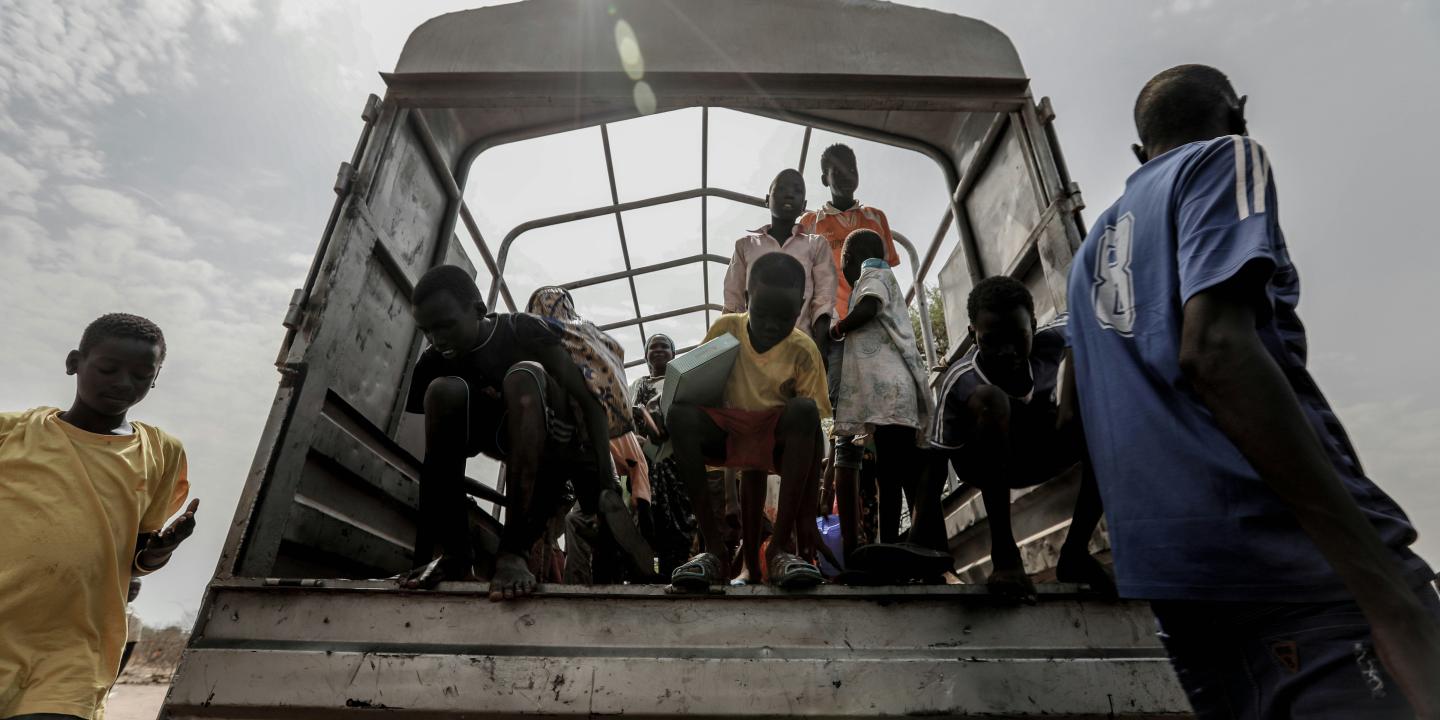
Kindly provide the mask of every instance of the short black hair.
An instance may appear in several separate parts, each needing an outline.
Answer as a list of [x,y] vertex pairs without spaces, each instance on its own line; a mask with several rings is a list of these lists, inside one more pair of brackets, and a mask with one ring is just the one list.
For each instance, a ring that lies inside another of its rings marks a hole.
[[878,233],[872,230],[863,228],[853,231],[845,238],[842,253],[848,252],[852,257],[856,257],[862,260],[874,258],[885,258],[886,254],[883,239]]
[[1006,313],[1017,307],[1022,307],[1028,311],[1032,319],[1035,317],[1034,301],[1030,292],[1023,283],[1011,277],[1000,275],[982,279],[971,291],[967,300],[967,311],[970,322],[974,322],[982,310],[998,314]]
[[652,334],[646,341],[645,344],[646,349],[657,340],[662,340],[666,342],[673,352],[677,347],[672,338],[665,334],[661,333]]
[[125,313],[110,313],[101,316],[90,323],[83,332],[78,349],[81,354],[86,354],[102,341],[113,338],[136,339],[153,343],[158,346],[160,359],[163,363],[166,353],[166,345],[163,333],[155,323],[141,316]]
[[1162,71],[1147,82],[1138,95],[1134,106],[1134,121],[1142,144],[1149,147],[1166,142],[1186,139],[1223,118],[1228,109],[1238,104],[1238,96],[1224,73],[1210,66],[1195,64],[1184,64]]
[[438,292],[448,292],[462,304],[478,304],[481,315],[487,312],[486,305],[474,280],[466,269],[453,265],[439,265],[427,271],[415,285],[411,298],[412,304],[418,306],[426,299]]
[[829,146],[823,151],[820,157],[820,165],[822,173],[832,164],[836,162],[841,162],[852,168],[856,167],[856,157],[853,150],[848,145],[837,143]]
[[805,268],[796,258],[781,252],[771,252],[761,256],[752,263],[747,280],[747,288],[752,289],[757,282],[767,286],[781,288],[793,288],[803,292],[806,282]]
[[769,187],[769,192],[772,192],[782,177],[788,174],[793,174],[797,176],[804,185],[804,176],[798,169],[787,167],[780,170],[773,179]]

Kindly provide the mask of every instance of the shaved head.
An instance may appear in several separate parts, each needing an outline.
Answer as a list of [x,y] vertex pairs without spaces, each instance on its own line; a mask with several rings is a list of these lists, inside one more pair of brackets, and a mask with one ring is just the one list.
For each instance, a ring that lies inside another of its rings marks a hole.
[[1146,83],[1137,97],[1134,109],[1134,120],[1142,145],[1149,150],[1164,150],[1184,143],[1226,135],[1243,133],[1243,120],[1237,133],[1234,118],[1244,105],[1226,76],[1219,70],[1206,65],[1188,64],[1170,68],[1158,74]]

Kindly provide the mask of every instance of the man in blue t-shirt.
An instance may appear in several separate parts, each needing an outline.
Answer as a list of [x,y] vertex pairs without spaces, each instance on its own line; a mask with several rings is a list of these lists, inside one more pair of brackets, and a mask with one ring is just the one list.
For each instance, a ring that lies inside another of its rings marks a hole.
[[1141,91],[1134,108],[1142,167],[1128,179],[1122,197],[1101,215],[1076,257],[1069,276],[1069,326],[1082,419],[1105,507],[1121,595],[1151,600],[1169,655],[1200,717],[1435,717],[1440,710],[1440,602],[1431,583],[1435,573],[1408,549],[1417,533],[1399,507],[1365,476],[1349,438],[1306,369],[1306,336],[1296,312],[1300,287],[1278,221],[1274,174],[1264,148],[1245,136],[1244,103],[1221,72],[1190,64],[1159,73]]

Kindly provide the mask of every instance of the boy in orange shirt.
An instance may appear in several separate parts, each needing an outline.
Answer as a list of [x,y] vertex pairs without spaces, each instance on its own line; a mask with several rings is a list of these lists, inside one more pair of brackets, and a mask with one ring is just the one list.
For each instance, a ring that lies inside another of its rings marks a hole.
[[885,260],[891,268],[901,263],[884,211],[860,203],[853,197],[860,181],[856,159],[852,148],[842,144],[834,144],[824,150],[820,159],[823,184],[830,189],[832,197],[820,210],[803,213],[798,222],[802,232],[822,236],[829,245],[837,278],[834,318],[837,322],[845,317],[848,311],[851,286],[843,274],[842,254],[845,240],[855,230],[868,229],[880,235],[884,244]]
[[127,633],[125,606],[131,578],[159,569],[194,528],[198,499],[168,528],[164,521],[180,508],[189,492],[185,454],[181,442],[155,427],[125,418],[153,387],[166,351],[160,328],[142,317],[118,313],[103,316],[86,327],[78,347],[66,357],[66,371],[77,378],[77,394],[69,410],[45,407],[0,415],[0,562],[0,718],[94,718],[118,673]]
[[[883,260],[893,269],[900,261],[885,212],[862,204],[853,197],[860,181],[855,152],[845,144],[832,144],[821,153],[820,162],[822,183],[831,190],[831,199],[817,211],[805,212],[797,222],[801,232],[820,236],[828,244],[837,279],[833,322],[838,323],[848,315],[852,286],[845,277],[842,255],[846,238],[860,230],[871,230],[879,236],[883,244]],[[839,403],[838,393],[844,352],[844,341],[828,338],[819,343],[827,365],[829,398],[833,407]],[[873,526],[878,504],[877,489],[874,481],[866,481],[857,488],[866,511],[865,540],[879,541],[877,528]],[[846,455],[849,450],[838,446],[832,454],[832,466],[836,455]],[[861,538],[846,538],[851,543]],[[848,439],[840,438],[841,443],[848,443]]]

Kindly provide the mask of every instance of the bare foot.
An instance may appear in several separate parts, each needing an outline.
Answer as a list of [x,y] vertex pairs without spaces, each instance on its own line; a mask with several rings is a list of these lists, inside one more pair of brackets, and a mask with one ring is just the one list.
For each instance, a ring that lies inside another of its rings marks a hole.
[[478,580],[469,561],[458,561],[442,554],[426,565],[412,570],[398,578],[401,587],[407,589],[432,589],[442,581],[473,581]]
[[1036,588],[1022,567],[998,567],[993,569],[986,581],[986,585],[992,593],[1008,597],[1022,599],[1032,599],[1036,594]]
[[537,584],[534,575],[530,572],[525,558],[512,553],[504,553],[497,556],[495,571],[490,582],[489,601],[496,602],[529,596],[533,593]]
[[1108,598],[1118,597],[1118,591],[1114,580],[1107,568],[1089,553],[1066,553],[1062,551],[1056,566],[1056,579],[1061,582],[1083,584],[1087,584],[1096,592]]

